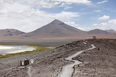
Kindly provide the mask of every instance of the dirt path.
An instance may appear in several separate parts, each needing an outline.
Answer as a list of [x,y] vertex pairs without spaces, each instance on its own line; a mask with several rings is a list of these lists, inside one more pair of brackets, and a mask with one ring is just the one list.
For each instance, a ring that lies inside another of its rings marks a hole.
[[27,72],[29,76],[30,77],[32,77],[31,70],[31,66],[28,66],[28,71]]
[[83,52],[86,51],[94,49],[96,47],[93,45],[91,45],[92,47],[88,49],[80,51],[73,55],[67,58],[64,59],[70,61],[74,62],[75,63],[64,66],[62,72],[57,76],[60,77],[72,77],[73,71],[74,71],[73,67],[76,65],[80,64],[81,62],[77,60],[72,60],[72,58],[77,56]]

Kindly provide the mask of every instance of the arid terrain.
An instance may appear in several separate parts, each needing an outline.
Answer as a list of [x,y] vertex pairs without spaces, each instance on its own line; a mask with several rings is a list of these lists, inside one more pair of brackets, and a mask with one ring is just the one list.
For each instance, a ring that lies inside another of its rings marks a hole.
[[116,77],[116,0],[0,0],[0,77]]
[[[73,63],[73,61],[69,61],[64,59],[80,51],[85,50],[81,54],[73,58],[73,60],[79,60],[81,63],[79,65],[75,65],[73,68],[73,72],[71,77],[116,77],[116,40],[114,39],[86,39],[88,40],[83,40],[75,41],[71,43],[65,44],[67,45],[62,45],[58,47],[57,47],[53,50],[50,51],[38,52],[30,54],[16,56],[8,58],[0,59],[0,76],[3,77],[59,77],[59,75],[62,71],[64,66],[68,65]],[[25,67],[19,66],[21,64],[18,62],[25,59],[29,59],[34,60],[34,63],[31,64]],[[96,48],[89,50],[86,49],[91,48],[92,43],[95,47]]]

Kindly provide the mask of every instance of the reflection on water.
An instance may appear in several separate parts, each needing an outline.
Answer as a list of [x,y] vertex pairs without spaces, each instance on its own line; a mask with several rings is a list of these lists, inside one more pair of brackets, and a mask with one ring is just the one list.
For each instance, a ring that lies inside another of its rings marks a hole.
[[12,46],[8,45],[10,46],[6,45],[8,46],[4,45],[0,45],[0,54],[5,55],[3,54],[15,53],[19,52],[30,51],[35,50],[35,48],[26,46]]

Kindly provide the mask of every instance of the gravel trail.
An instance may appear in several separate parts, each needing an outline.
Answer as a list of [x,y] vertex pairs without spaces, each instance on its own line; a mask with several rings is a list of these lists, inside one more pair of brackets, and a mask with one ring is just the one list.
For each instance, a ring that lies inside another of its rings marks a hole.
[[80,51],[73,55],[68,57],[69,58],[65,58],[65,60],[71,61],[75,63],[64,66],[62,71],[59,75],[58,77],[72,77],[73,71],[74,69],[72,68],[76,65],[80,64],[81,62],[77,60],[72,60],[72,58],[77,56],[83,52],[86,51],[94,49],[96,47],[94,45],[90,45],[93,47],[85,50]]
[[31,70],[31,66],[28,66],[28,71],[27,72],[29,76],[30,77],[32,77]]

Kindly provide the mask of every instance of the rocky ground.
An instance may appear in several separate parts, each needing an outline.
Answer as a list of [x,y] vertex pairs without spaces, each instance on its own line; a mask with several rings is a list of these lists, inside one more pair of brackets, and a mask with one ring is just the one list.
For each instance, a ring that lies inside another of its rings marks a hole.
[[88,42],[93,44],[97,47],[95,49],[85,52],[84,52],[77,57],[73,58],[81,61],[83,62],[83,63],[74,67],[75,69],[73,76],[74,77],[78,77],[76,76],[81,77],[116,77],[116,40],[106,39],[101,39],[99,40],[88,40]]
[[[77,65],[74,66],[74,71],[72,75],[72,77],[116,77],[116,44],[116,40],[103,39],[99,39],[93,40],[94,39],[91,39],[87,40],[83,40],[77,41],[64,45],[58,47],[53,50],[49,51],[40,52],[29,54],[16,56],[9,58],[0,59],[0,77],[57,77],[62,70],[62,67],[73,62],[67,61],[64,59],[68,57],[75,53],[81,50],[83,50],[87,49],[91,47],[91,44],[93,44],[97,47],[95,49],[88,51],[83,52],[83,53],[78,56],[73,58],[73,59],[78,60],[82,62],[81,64]],[[34,61],[34,63],[29,65],[25,67],[21,67],[19,66],[19,62],[25,59],[33,59]]]

